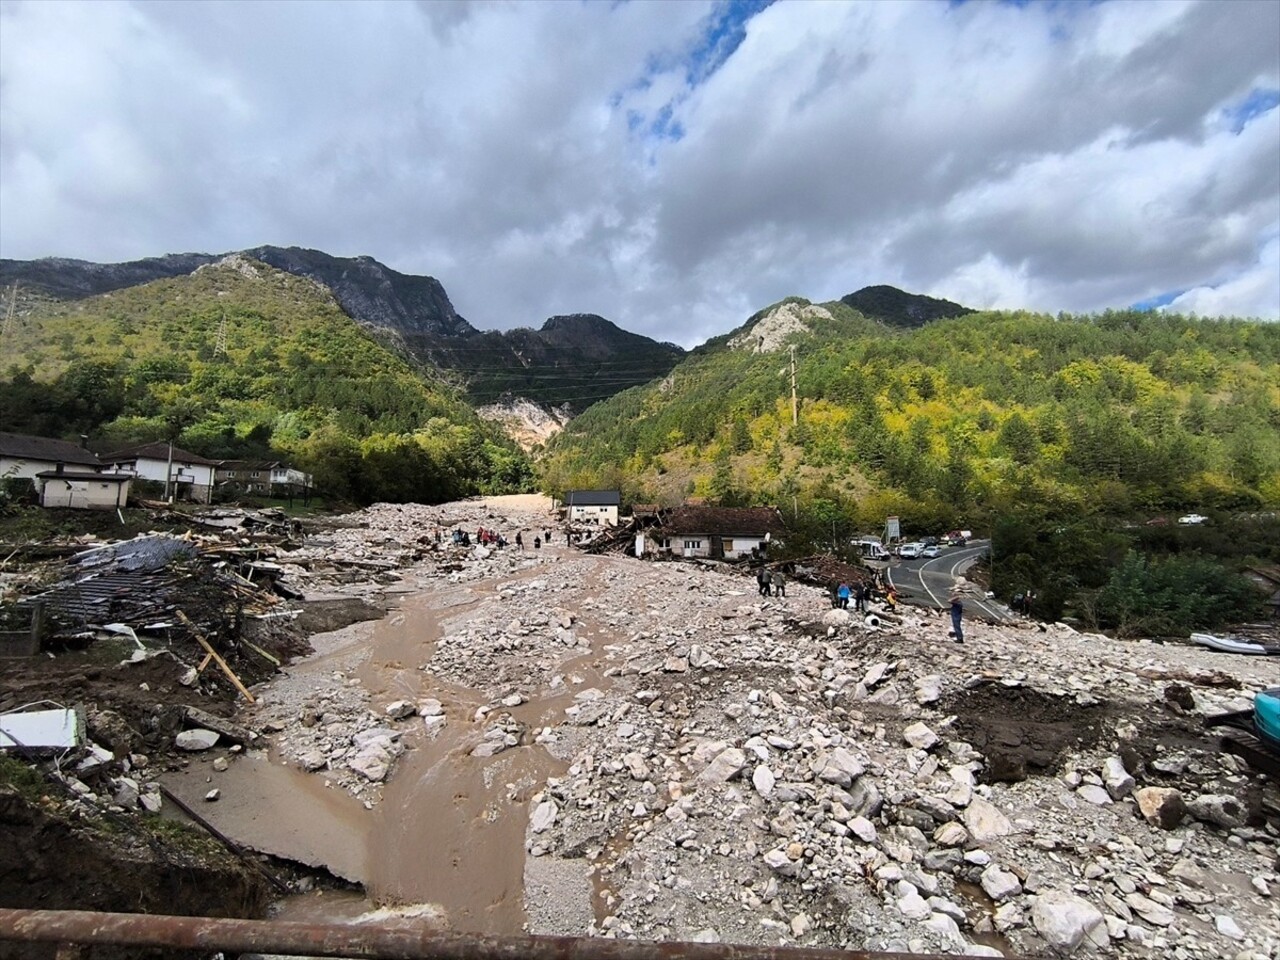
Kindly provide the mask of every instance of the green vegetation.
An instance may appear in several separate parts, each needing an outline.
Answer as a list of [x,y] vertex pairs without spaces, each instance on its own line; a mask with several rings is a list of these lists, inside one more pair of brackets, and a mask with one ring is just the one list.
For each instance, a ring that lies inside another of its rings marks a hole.
[[17,325],[0,355],[7,372],[0,385],[0,430],[54,437],[89,434],[100,449],[173,436],[182,447],[211,458],[281,458],[314,474],[319,488],[331,497],[361,502],[377,500],[437,502],[471,494],[525,490],[532,475],[525,457],[495,428],[481,421],[450,387],[386,349],[345,316],[326,292],[308,280],[246,262],[245,266],[210,266],[185,277],[160,281],[84,300],[40,305]]
[[[798,519],[802,540],[830,543],[858,530],[878,531],[887,515],[899,514],[908,533],[934,533],[957,527],[994,531],[995,589],[1006,597],[1031,585],[1040,593],[1042,612],[1072,612],[1116,629],[1185,629],[1252,614],[1251,596],[1209,576],[1199,562],[1226,565],[1230,574],[1252,560],[1280,561],[1275,543],[1250,531],[1267,520],[1243,521],[1236,535],[1255,549],[1243,554],[1223,542],[1200,543],[1201,561],[1181,537],[1205,539],[1209,533],[1141,527],[1151,518],[1196,510],[1213,516],[1206,530],[1226,528],[1235,513],[1280,509],[1280,325],[1233,320],[1212,320],[1130,311],[1088,316],[976,313],[901,332],[872,321],[843,303],[827,303],[833,318],[794,338],[798,361],[799,422],[793,427],[785,353],[756,354],[728,348],[725,336],[690,354],[663,382],[628,391],[587,411],[551,442],[541,469],[547,490],[616,485],[633,499],[673,502],[692,494],[724,503],[776,503]],[[1231,602],[1208,604],[1175,584],[1196,578]],[[1130,602],[1135,590],[1148,599],[1139,616]],[[1111,570],[1126,570],[1124,581],[1111,585]]]

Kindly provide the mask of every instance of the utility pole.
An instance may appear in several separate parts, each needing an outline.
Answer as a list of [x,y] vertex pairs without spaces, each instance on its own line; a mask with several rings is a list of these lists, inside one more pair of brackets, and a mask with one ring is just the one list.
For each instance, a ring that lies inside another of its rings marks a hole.
[[173,454],[173,441],[171,436],[168,442],[168,460],[166,470],[166,477],[164,489],[164,497],[165,501],[171,503],[170,493],[172,478]]
[[791,402],[793,427],[798,425],[798,407],[796,377],[796,369],[795,346],[791,344],[790,351]]

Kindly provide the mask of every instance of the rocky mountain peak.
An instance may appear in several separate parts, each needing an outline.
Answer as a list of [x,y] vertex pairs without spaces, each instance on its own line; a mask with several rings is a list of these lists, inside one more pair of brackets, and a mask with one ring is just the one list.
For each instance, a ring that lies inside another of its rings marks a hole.
[[792,300],[776,305],[730,339],[727,344],[732,349],[760,353],[776,352],[783,349],[788,338],[796,334],[811,333],[815,322],[830,321],[834,319],[831,313],[824,308],[801,301]]

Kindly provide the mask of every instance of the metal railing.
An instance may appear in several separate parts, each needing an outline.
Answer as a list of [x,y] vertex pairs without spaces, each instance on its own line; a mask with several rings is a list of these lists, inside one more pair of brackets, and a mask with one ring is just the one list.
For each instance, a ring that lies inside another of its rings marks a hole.
[[493,936],[441,932],[421,922],[398,920],[350,924],[330,924],[75,911],[0,909],[0,940],[60,944],[60,956],[75,956],[76,950],[66,945],[104,945],[277,954],[295,956],[364,958],[371,960],[652,960],[659,957],[668,960],[954,960],[937,954],[906,954],[820,948],[717,943],[659,942],[596,938],[533,936]]

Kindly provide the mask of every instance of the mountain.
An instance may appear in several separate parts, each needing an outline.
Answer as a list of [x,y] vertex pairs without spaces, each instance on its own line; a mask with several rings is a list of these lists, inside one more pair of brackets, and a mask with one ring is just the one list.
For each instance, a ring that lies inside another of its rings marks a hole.
[[456,313],[442,285],[434,278],[400,273],[367,256],[344,258],[305,248],[263,246],[241,251],[245,255],[297,276],[304,276],[328,288],[348,315],[360,323],[410,334],[433,334],[456,337],[476,335],[476,329]]
[[[989,517],[1010,503],[1055,504],[1076,515],[1103,509],[1125,516],[1196,507],[1275,509],[1280,502],[1280,325],[1128,311],[1058,318],[1021,312],[971,312],[908,329],[871,319],[842,300],[817,305],[792,297],[692,352],[659,382],[630,390],[591,407],[550,441],[540,468],[548,490],[619,485],[639,500],[675,502],[691,494],[730,504],[744,501],[817,503],[852,526],[878,531],[890,513],[929,533]],[[792,422],[790,353],[794,346],[797,422]]]
[[944,299],[938,299],[923,295],[908,293],[892,286],[879,285],[865,287],[842,298],[841,302],[870,318],[890,326],[904,328],[917,328],[934,321],[974,313],[974,310]]
[[49,258],[27,261],[0,259],[0,284],[6,288],[18,283],[27,288],[34,287],[46,295],[58,299],[78,299],[163,279],[189,274],[199,267],[217,261],[219,257],[207,254],[186,253],[168,255],[124,263],[104,264],[65,258]]
[[73,300],[27,302],[0,346],[0,368],[9,372],[0,383],[0,430],[54,436],[87,433],[106,445],[160,439],[176,428],[183,446],[208,457],[281,457],[294,459],[315,474],[327,493],[349,499],[438,501],[488,491],[521,489],[528,480],[528,463],[495,427],[482,421],[441,373],[416,368],[347,316],[325,286],[235,253],[183,275]]
[[685,354],[683,348],[624,331],[608,320],[590,313],[551,317],[538,330],[519,328],[507,331],[482,333],[465,340],[429,335],[405,335],[402,342],[412,355],[443,369],[459,372],[465,379],[467,396],[477,404],[494,404],[521,397],[545,409],[566,408],[575,413],[624,389],[647,383],[668,373]]
[[[457,313],[441,283],[433,277],[400,273],[367,256],[344,258],[300,247],[260,246],[237,253],[295,276],[304,277],[328,289],[346,314],[420,365],[446,371],[474,405],[524,399],[563,416],[625,388],[664,375],[685,353],[680,347],[627,332],[601,317],[583,314],[551,318],[539,329],[480,332]],[[55,258],[30,261],[0,260],[0,285],[19,283],[23,286],[22,302],[31,301],[30,288],[59,299],[76,299],[120,290],[155,280],[182,276],[222,258],[205,254],[181,254],[118,264],[102,264]]]
[[[236,252],[288,273],[308,278],[328,288],[348,315],[362,324],[413,333],[432,333],[450,336],[471,336],[478,331],[457,314],[439,281],[432,277],[402,274],[367,256],[351,258],[336,257],[320,251],[296,247],[262,246]],[[181,276],[229,255],[178,254],[115,264],[102,264],[79,260],[52,258],[29,261],[0,260],[0,284],[22,283],[61,299],[73,299],[122,289],[159,279]]]

